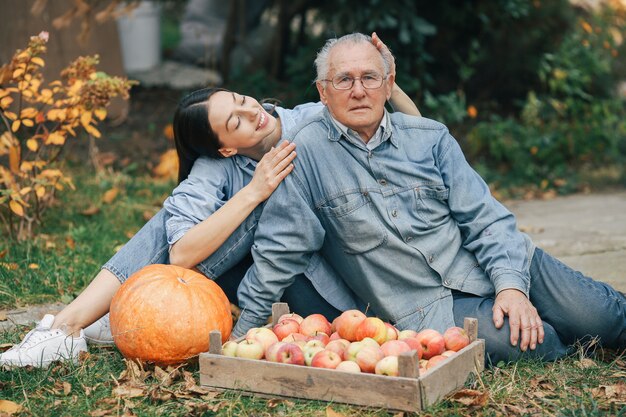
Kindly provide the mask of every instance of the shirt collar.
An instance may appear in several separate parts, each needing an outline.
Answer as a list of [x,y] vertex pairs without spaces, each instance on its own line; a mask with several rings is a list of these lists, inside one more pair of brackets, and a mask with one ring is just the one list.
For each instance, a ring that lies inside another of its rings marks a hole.
[[[372,149],[389,139],[392,144],[396,147],[398,147],[397,141],[392,134],[391,124],[389,114],[385,108],[381,122],[376,131],[368,143],[372,145],[371,148]],[[360,137],[357,132],[349,128],[338,121],[332,116],[326,106],[325,110],[327,117],[335,129],[335,136],[329,130],[329,139],[332,141],[338,141],[342,135],[351,140],[359,142],[367,147],[367,146]]]
[[242,169],[246,168],[248,165],[252,165],[252,167],[256,167],[257,161],[253,160],[253,159],[243,155],[236,154],[230,158],[234,158],[234,162]]

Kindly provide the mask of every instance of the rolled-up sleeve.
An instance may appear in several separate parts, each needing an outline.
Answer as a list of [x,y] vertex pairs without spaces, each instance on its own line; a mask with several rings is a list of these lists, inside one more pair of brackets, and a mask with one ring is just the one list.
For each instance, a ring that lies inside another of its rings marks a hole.
[[169,245],[173,245],[192,227],[207,218],[224,205],[229,197],[226,194],[229,175],[224,165],[205,158],[199,158],[194,164],[189,177],[178,185],[164,203],[164,207],[171,215],[166,224],[166,232]]
[[272,303],[279,301],[286,288],[294,282],[296,276],[305,272],[314,253],[321,248],[325,237],[325,232],[314,212],[311,204],[303,190],[304,188],[295,170],[285,179],[268,200],[259,221],[252,250],[254,264],[247,272],[238,289],[238,299],[242,312],[241,317],[233,331],[234,336],[240,336],[246,333],[249,328],[258,326],[266,322],[271,313]]
[[464,247],[475,254],[477,261],[494,285],[496,294],[505,289],[517,289],[528,296],[530,284],[528,269],[531,243],[518,229],[514,215],[492,196],[486,183],[468,164],[456,140],[446,131],[439,145],[437,158],[445,185],[450,188],[449,199],[449,207],[461,231]]

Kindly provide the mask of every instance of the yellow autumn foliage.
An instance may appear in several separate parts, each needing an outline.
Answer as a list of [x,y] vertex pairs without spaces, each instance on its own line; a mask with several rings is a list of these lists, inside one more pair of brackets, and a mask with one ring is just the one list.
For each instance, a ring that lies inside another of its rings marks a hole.
[[44,56],[48,35],[45,31],[36,36],[32,36],[25,50],[17,50],[9,63],[0,66],[0,218],[9,236],[19,239],[30,238],[29,232],[34,230],[32,224],[41,220],[44,212],[53,202],[57,191],[75,188],[71,177],[65,174],[56,160],[69,139],[76,140],[89,135],[98,138],[102,135],[96,125],[107,117],[106,109],[114,97],[119,96],[127,100],[130,88],[134,83],[120,77],[112,77],[97,71],[98,57],[79,57],[61,71],[61,79],[45,84],[41,70],[45,65]]

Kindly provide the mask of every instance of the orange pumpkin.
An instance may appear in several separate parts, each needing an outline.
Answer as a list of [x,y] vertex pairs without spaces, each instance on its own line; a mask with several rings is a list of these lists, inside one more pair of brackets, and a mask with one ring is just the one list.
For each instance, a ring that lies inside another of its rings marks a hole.
[[180,363],[201,353],[209,350],[209,333],[213,330],[220,330],[223,343],[229,338],[232,328],[232,320],[229,300],[218,285],[198,272],[172,265],[158,265],[147,266],[133,274],[119,289],[113,298],[110,308],[110,318],[111,330],[117,347],[126,358],[164,365]]

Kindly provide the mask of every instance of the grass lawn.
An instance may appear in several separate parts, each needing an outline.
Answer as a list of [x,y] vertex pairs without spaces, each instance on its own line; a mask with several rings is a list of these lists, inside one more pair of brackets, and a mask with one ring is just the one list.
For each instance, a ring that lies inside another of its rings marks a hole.
[[[192,364],[178,368],[141,368],[125,361],[115,348],[95,347],[76,364],[55,365],[46,370],[20,369],[0,372],[0,415],[16,407],[21,409],[12,415],[35,416],[214,416],[357,416],[397,416],[406,414],[319,402],[245,397],[236,392],[216,393],[198,385],[198,365]],[[0,310],[47,302],[70,302],[97,273],[99,268],[159,207],[174,184],[120,173],[95,176],[90,173],[76,172],[77,192],[63,194],[58,204],[48,212],[43,225],[34,240],[17,244],[4,237],[0,242]],[[426,410],[422,415],[439,416],[494,416],[498,415],[577,416],[626,415],[626,358],[606,352],[587,353],[581,348],[575,356],[555,363],[522,362],[486,370],[454,398],[447,399]],[[21,327],[0,332],[0,349],[6,349],[21,338],[30,328]],[[103,202],[103,196],[116,194],[110,203]]]

